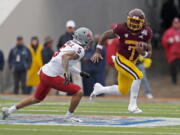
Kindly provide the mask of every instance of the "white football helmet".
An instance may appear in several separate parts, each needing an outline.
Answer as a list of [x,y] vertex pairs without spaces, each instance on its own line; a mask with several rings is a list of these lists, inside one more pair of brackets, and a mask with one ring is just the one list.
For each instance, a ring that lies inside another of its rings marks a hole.
[[79,28],[74,32],[73,39],[74,41],[78,41],[79,43],[83,45],[88,45],[92,40],[93,42],[93,34],[91,30],[85,27],[81,27]]

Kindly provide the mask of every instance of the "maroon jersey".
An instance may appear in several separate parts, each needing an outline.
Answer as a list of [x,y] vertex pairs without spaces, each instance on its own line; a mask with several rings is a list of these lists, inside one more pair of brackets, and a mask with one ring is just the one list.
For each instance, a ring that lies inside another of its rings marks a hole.
[[119,41],[120,39],[120,45],[118,47],[118,53],[120,54],[129,60],[132,61],[136,60],[137,56],[138,58],[139,53],[137,52],[135,47],[137,43],[141,41],[144,42],[148,42],[152,37],[152,31],[150,27],[146,26],[140,31],[136,34],[133,34],[128,28],[126,23],[121,23],[116,25],[113,30],[115,34],[116,34],[120,37]]

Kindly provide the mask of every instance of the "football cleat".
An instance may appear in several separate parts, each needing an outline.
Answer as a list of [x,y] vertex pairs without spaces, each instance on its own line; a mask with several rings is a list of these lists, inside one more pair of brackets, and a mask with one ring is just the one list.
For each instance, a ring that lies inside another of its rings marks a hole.
[[68,120],[71,122],[84,122],[80,119],[76,118],[73,117]]
[[5,107],[3,107],[2,110],[2,120],[4,120],[10,115],[9,110],[9,108]]
[[66,114],[64,120],[66,122],[81,122],[83,121],[77,118],[74,118],[74,114],[72,113],[70,114]]
[[143,111],[136,106],[137,107],[130,108],[129,106],[128,110],[130,113],[139,114],[139,113],[143,113]]
[[90,101],[93,101],[97,95],[101,94],[100,90],[104,87],[99,83],[97,83],[94,85],[94,89],[90,96]]

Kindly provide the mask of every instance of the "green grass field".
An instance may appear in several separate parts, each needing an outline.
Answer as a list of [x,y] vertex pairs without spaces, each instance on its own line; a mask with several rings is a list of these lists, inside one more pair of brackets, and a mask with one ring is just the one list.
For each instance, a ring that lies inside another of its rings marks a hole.
[[[96,127],[90,126],[92,127],[86,126],[66,126],[34,125],[16,125],[0,124],[0,135],[180,135],[180,126],[158,127],[141,128],[127,127]],[[139,117],[143,116],[152,117],[167,117],[180,118],[180,104],[164,104],[140,103],[139,107],[143,109],[144,113],[136,115],[134,114],[129,114],[127,111],[128,102],[124,101],[117,101],[109,100],[111,101],[103,100],[99,100],[95,102],[90,103],[85,100],[83,100],[78,108],[76,112],[77,115],[95,115],[118,116],[135,116]],[[67,101],[59,101],[46,101],[38,105],[31,106],[21,110],[16,113],[31,114],[64,114],[68,108],[69,102]],[[0,107],[14,105],[18,100],[14,99],[10,100],[5,98],[0,98]]]

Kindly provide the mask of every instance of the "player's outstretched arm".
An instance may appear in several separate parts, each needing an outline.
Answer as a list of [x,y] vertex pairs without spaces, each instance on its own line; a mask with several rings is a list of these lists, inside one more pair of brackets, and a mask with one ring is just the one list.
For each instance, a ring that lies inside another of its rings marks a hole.
[[109,30],[105,32],[101,35],[101,36],[99,40],[98,44],[96,48],[96,51],[91,59],[94,63],[99,62],[99,59],[103,59],[103,57],[101,55],[101,51],[104,45],[105,45],[105,41],[108,39],[111,39],[116,37],[116,34],[112,31],[114,30]]
[[67,85],[70,81],[70,77],[68,69],[69,65],[69,61],[72,60],[78,59],[79,57],[79,55],[74,51],[70,51],[72,52],[69,52],[63,55],[62,58],[62,63],[64,70],[64,75],[66,82]]
[[103,46],[104,44],[105,46],[105,42],[107,39],[111,39],[116,37],[116,35],[113,31],[112,29],[111,29],[107,31],[102,34],[99,40],[98,44]]

